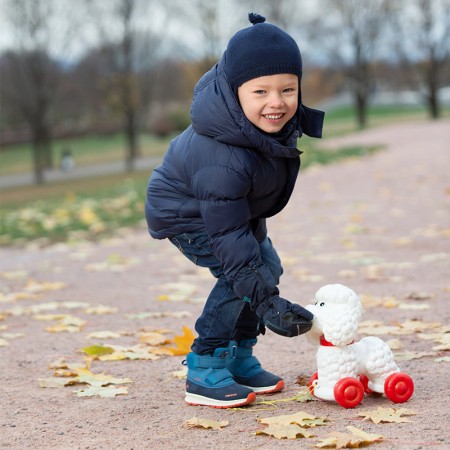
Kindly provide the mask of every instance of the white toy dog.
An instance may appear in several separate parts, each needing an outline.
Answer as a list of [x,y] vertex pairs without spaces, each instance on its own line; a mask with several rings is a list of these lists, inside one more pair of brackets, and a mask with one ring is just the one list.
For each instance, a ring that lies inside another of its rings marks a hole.
[[389,346],[383,341],[376,337],[366,337],[357,342],[355,340],[361,314],[361,303],[359,298],[353,290],[340,284],[332,284],[321,287],[315,294],[316,304],[305,306],[314,316],[312,329],[306,335],[311,342],[319,345],[316,358],[318,370],[311,378],[310,387],[314,396],[323,400],[336,400],[342,407],[351,408],[358,405],[362,400],[365,393],[383,393],[392,401],[396,403],[406,402],[412,395],[414,388],[413,381],[407,374],[400,372]]

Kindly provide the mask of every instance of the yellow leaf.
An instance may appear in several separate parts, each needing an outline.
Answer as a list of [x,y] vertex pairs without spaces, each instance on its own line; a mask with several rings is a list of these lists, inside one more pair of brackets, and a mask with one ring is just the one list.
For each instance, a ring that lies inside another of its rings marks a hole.
[[321,440],[316,446],[318,448],[335,448],[339,449],[346,448],[357,448],[368,445],[372,443],[377,442],[383,439],[383,436],[379,435],[371,434],[365,432],[352,426],[348,426],[347,429],[353,434],[346,433],[342,433],[338,432],[330,433],[327,438]]
[[110,384],[124,384],[134,382],[128,378],[115,378],[111,375],[107,375],[102,373],[98,374],[93,373],[87,369],[79,369],[75,372],[77,372],[78,376],[77,378],[79,383],[84,383],[88,384],[92,386],[99,387],[106,386]]
[[376,410],[361,411],[358,415],[364,417],[363,421],[364,420],[372,420],[375,424],[384,423],[396,423],[411,422],[410,420],[401,416],[408,415],[416,415],[416,412],[405,408],[395,409],[397,408],[388,408],[378,407]]
[[185,423],[185,425],[189,428],[198,427],[207,429],[220,430],[220,429],[229,425],[229,421],[224,421],[218,422],[213,420],[194,417],[190,419],[188,419]]
[[52,332],[71,332],[69,333],[81,331],[81,329],[86,323],[86,321],[70,315],[65,315],[57,324],[51,327],[47,327],[45,331]]
[[77,378],[40,378],[39,380],[38,378],[39,385],[40,387],[45,388],[61,388],[75,383],[76,379]]
[[98,396],[104,398],[109,398],[114,397],[118,395],[128,395],[128,388],[126,387],[117,388],[113,387],[100,387],[90,386],[86,389],[82,389],[74,391],[78,397],[91,397]]
[[158,345],[162,345],[167,343],[170,342],[165,336],[160,333],[156,332],[143,332],[145,333],[140,333],[139,341],[143,343],[156,346]]
[[305,438],[309,438],[313,437],[313,435],[295,424],[279,425],[281,424],[273,424],[262,430],[255,431],[255,435],[268,435],[276,438],[277,439],[290,439]]
[[293,424],[306,428],[314,427],[318,425],[325,425],[326,420],[328,419],[316,417],[307,413],[301,411],[291,415],[282,415],[269,418],[262,418],[257,420],[263,424],[272,425],[278,425],[283,426]]
[[174,356],[181,355],[185,355],[190,352],[190,347],[192,346],[195,336],[191,329],[183,325],[183,336],[175,336],[173,340],[176,346],[168,349]]
[[86,347],[81,350],[87,355],[90,356],[100,356],[110,354],[114,352],[114,349],[106,346],[92,345],[93,346]]

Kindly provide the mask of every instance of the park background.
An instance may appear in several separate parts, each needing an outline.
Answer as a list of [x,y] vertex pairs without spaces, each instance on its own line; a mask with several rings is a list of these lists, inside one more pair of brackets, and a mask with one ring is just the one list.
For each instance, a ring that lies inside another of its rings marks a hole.
[[[450,114],[450,0],[302,0],[257,1],[237,0],[169,0],[86,0],[74,2],[66,0],[1,0],[0,91],[1,101],[0,144],[0,175],[2,226],[0,243],[21,245],[30,241],[43,243],[82,238],[97,239],[117,228],[142,223],[142,205],[146,182],[152,169],[161,159],[171,138],[189,125],[189,109],[193,88],[199,77],[219,59],[230,37],[238,30],[249,25],[246,14],[251,10],[267,16],[267,20],[284,28],[295,37],[302,51],[304,67],[302,86],[305,104],[326,110],[324,138],[328,138],[389,122],[421,118],[439,119]],[[328,162],[341,157],[364,154],[374,148],[344,148],[333,154],[322,150],[317,140],[303,138],[299,145],[304,152],[304,164]],[[121,214],[104,205],[113,196]]]

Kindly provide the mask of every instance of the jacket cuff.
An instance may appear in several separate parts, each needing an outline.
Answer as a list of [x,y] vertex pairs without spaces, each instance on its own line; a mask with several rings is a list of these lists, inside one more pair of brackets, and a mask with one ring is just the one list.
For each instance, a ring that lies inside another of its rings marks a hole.
[[276,285],[272,274],[268,268],[262,263],[257,264],[253,264],[239,271],[235,279],[233,287],[237,296],[245,301],[249,302],[251,310],[255,311],[260,304],[271,297],[279,295],[279,291]]

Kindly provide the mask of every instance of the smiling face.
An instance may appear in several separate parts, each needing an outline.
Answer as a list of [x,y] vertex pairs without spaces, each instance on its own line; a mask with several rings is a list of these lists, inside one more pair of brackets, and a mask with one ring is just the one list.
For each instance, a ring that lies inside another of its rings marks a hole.
[[280,131],[284,126],[296,113],[298,105],[299,85],[299,81],[297,76],[292,74],[277,74],[275,75],[265,76],[252,79],[241,85],[238,89],[238,96],[243,112],[250,122],[257,127],[267,133],[275,133]]

